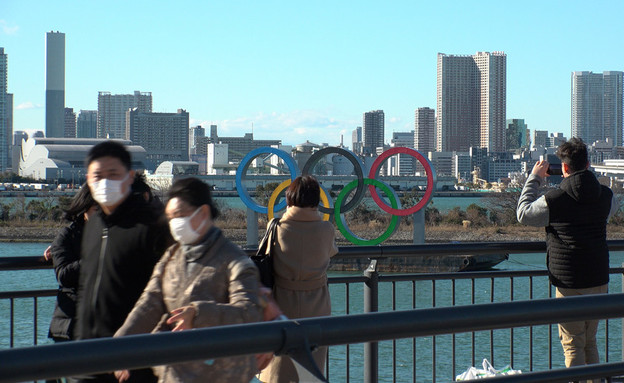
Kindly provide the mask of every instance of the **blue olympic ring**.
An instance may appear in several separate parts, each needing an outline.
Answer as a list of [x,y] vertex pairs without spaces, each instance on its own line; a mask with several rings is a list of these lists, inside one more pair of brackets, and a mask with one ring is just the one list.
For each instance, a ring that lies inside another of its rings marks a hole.
[[[299,169],[294,159],[287,153],[279,149],[268,147],[262,147],[250,151],[241,161],[236,172],[236,188],[241,199],[246,206],[256,212],[264,214],[268,214],[268,207],[259,205],[250,197],[248,190],[244,187],[243,182],[249,166],[254,158],[262,154],[274,154],[283,159],[290,171],[291,181],[297,177]],[[283,200],[274,208],[278,211],[284,209],[286,206],[286,200]]]

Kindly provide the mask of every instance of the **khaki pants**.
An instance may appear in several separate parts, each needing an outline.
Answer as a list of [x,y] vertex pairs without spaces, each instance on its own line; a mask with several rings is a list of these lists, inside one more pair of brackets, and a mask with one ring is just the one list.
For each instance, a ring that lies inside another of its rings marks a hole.
[[[599,355],[596,340],[596,336],[599,320],[560,323],[558,326],[559,330],[559,336],[564,352],[566,367],[576,366],[599,363]],[[608,292],[608,285],[604,285],[590,288],[576,289],[556,287],[556,298],[584,295],[599,294]],[[599,382],[599,379],[593,382]]]

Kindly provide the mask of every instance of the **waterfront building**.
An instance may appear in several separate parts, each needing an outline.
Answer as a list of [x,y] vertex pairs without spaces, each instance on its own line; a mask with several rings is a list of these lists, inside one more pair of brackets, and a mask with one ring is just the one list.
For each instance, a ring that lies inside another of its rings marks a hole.
[[428,152],[436,150],[436,138],[435,140],[436,129],[435,110],[428,107],[420,107],[415,112],[415,121],[414,140],[413,147],[422,154],[426,155]]
[[22,143],[28,139],[29,135],[24,131],[15,131],[12,136],[11,157],[12,169],[14,173],[19,173],[19,166],[20,162],[21,154]]
[[535,148],[543,148],[548,147],[548,131],[536,130],[534,130],[532,147]]
[[155,113],[143,112],[138,108],[133,108],[127,112],[127,120],[125,136],[135,144],[142,147],[147,151],[146,164],[146,168],[151,171],[155,170],[159,164],[165,161],[188,161],[189,157],[189,152],[188,147],[189,141],[188,137],[189,133],[189,113],[182,109],[178,109],[176,113]]
[[[391,168],[390,175],[410,176],[415,174],[415,159],[413,156],[406,154],[397,154],[398,158],[395,166]],[[391,147],[404,147],[413,148],[415,138],[415,130],[410,132],[393,132],[391,142]]]
[[438,151],[466,151],[471,147],[484,147],[491,151],[505,151],[506,93],[506,54],[502,52],[478,52],[474,55],[447,55],[439,52],[437,60],[437,121],[436,146]]
[[506,149],[516,149],[528,147],[528,144],[530,140],[529,135],[528,125],[526,124],[524,119],[507,119],[506,122]]
[[434,152],[429,152],[428,155],[429,160],[436,172],[436,175],[441,176],[454,176],[453,166],[453,162],[454,152],[450,151],[438,151]]
[[126,134],[126,112],[131,109],[136,108],[139,112],[148,113],[152,113],[152,96],[151,92],[145,92],[135,91],[134,94],[116,94],[114,95],[109,92],[98,92],[98,99],[97,126],[97,138],[124,139],[130,139]]
[[489,161],[487,148],[472,147],[468,149],[471,159],[471,171],[476,171],[482,176],[478,177],[483,179],[487,178],[488,172]]
[[385,117],[383,110],[374,110],[363,114],[362,146],[362,153],[366,155],[374,155],[378,147],[384,147]]
[[[270,174],[275,175],[284,174],[290,171],[288,169],[283,159],[276,155],[272,155],[270,158]],[[283,151],[291,155],[293,149],[292,145],[274,145],[273,147]]]
[[76,138],[76,113],[74,113],[73,108],[64,108],[64,133],[63,137],[68,138]]
[[76,122],[76,138],[97,138],[97,110],[80,110]]
[[208,175],[214,175],[229,174],[230,167],[228,157],[228,144],[223,144],[207,143],[207,160],[206,171]]
[[200,141],[200,139],[205,137],[205,129],[200,125],[193,127],[190,128],[189,133],[189,155],[193,154],[197,154],[197,146]]
[[46,34],[46,135],[48,137],[64,137],[64,126],[65,66],[65,33],[51,31]]
[[458,182],[471,182],[472,163],[470,152],[454,152],[453,157],[453,175],[457,178]]
[[623,122],[624,116],[623,112],[624,96],[623,90],[624,84],[624,72],[618,71],[606,71],[601,74],[588,71],[572,72],[571,107],[571,135],[580,138],[587,144],[610,138],[614,146],[623,146],[622,136],[624,127]]
[[513,154],[506,152],[499,152],[497,153],[490,153],[488,164],[488,169],[487,173],[482,173],[482,174],[487,174],[487,177],[483,177],[489,182],[500,182],[501,179],[510,177],[510,173],[521,171],[522,167],[521,160],[514,158]]
[[556,133],[551,133],[547,140],[547,146],[545,147],[552,147],[557,148],[563,143],[567,141],[567,139],[563,134],[563,133],[558,132]]
[[[19,175],[52,182],[60,180],[77,184],[85,182],[86,170],[84,160],[92,147],[106,140],[105,139],[59,138],[38,137],[34,136],[22,142],[19,164]],[[145,169],[144,163],[146,158],[146,153],[145,149],[126,140],[116,140],[126,146],[132,157],[132,168],[136,170]]]
[[[228,146],[228,162],[238,163],[249,152],[257,148],[264,147],[268,147],[276,145],[281,145],[281,140],[258,140],[254,139],[253,133],[245,133],[243,137],[222,137],[218,136],[216,125],[211,125],[210,130],[210,137],[206,138],[207,142],[227,144]],[[196,153],[201,153],[199,146]]]
[[4,52],[4,48],[0,46],[0,173],[8,169],[9,168],[11,161],[10,143],[12,138],[13,102],[13,95],[7,92],[8,64],[8,55]]
[[363,127],[359,126],[354,130],[352,132],[352,149],[353,153],[361,155],[362,153],[362,148],[363,144],[362,141],[362,128]]

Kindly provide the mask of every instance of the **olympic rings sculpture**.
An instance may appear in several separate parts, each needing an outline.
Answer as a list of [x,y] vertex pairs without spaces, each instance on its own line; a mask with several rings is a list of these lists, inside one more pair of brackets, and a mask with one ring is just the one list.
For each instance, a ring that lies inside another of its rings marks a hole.
[[[354,153],[346,149],[337,147],[326,147],[313,154],[303,166],[302,175],[309,175],[317,163],[328,154],[342,155],[352,163],[357,179],[348,183],[341,191],[333,204],[328,192],[322,185],[320,194],[321,204],[318,209],[324,214],[322,219],[329,220],[333,214],[338,230],[354,245],[376,245],[383,242],[393,234],[397,229],[400,217],[410,215],[425,207],[432,197],[436,181],[436,174],[429,160],[416,150],[405,147],[394,147],[387,150],[377,157],[372,165],[367,178],[364,178],[364,164]],[[272,219],[275,212],[283,210],[286,205],[285,199],[275,205],[278,197],[298,175],[299,170],[295,161],[287,152],[271,147],[263,147],[251,150],[241,161],[236,172],[236,188],[241,199],[246,206],[256,212],[266,214]],[[380,167],[387,159],[396,154],[404,154],[414,157],[424,167],[427,178],[427,186],[424,194],[420,201],[410,208],[402,208],[398,197],[394,189],[382,181],[377,179]],[[290,172],[290,178],[282,182],[273,192],[268,201],[268,206],[261,206],[252,199],[244,185],[247,171],[254,159],[263,154],[274,154],[283,160]],[[352,233],[345,221],[344,214],[359,204],[364,196],[365,186],[367,186],[374,201],[381,209],[392,215],[390,224],[386,231],[376,238],[372,239],[363,239]],[[378,190],[382,191],[389,200],[390,205],[380,197]],[[344,201],[354,188],[356,190],[353,196],[348,202]]]

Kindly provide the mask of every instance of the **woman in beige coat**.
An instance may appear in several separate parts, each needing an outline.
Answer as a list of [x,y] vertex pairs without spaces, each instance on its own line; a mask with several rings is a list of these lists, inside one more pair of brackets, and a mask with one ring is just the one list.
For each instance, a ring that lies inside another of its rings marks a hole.
[[[295,179],[286,191],[287,210],[280,220],[277,232],[277,241],[274,257],[274,266],[275,284],[273,290],[275,299],[285,315],[291,319],[331,315],[331,306],[326,272],[331,258],[338,252],[335,242],[335,230],[332,224],[322,220],[318,210],[320,195],[319,183],[312,176],[303,176]],[[263,382],[273,383],[292,382],[299,382],[298,375],[292,360],[286,356],[277,356],[266,369],[261,372],[259,379]],[[321,347],[312,354],[320,370],[324,371],[327,352],[327,347]]]
[[[213,225],[213,219],[219,215],[212,202],[209,185],[195,178],[186,178],[175,182],[169,192],[169,200],[165,210],[172,236],[178,242],[169,248],[155,267],[153,274],[145,290],[121,328],[116,332],[115,336],[165,331],[174,331],[258,321],[263,319],[258,297],[259,281],[257,269],[253,263],[239,247],[226,239],[218,228]],[[250,382],[257,370],[254,355],[248,356],[220,358],[209,363],[202,361],[182,363],[154,368],[160,382]],[[129,377],[128,371],[118,371],[114,373],[121,383]]]

